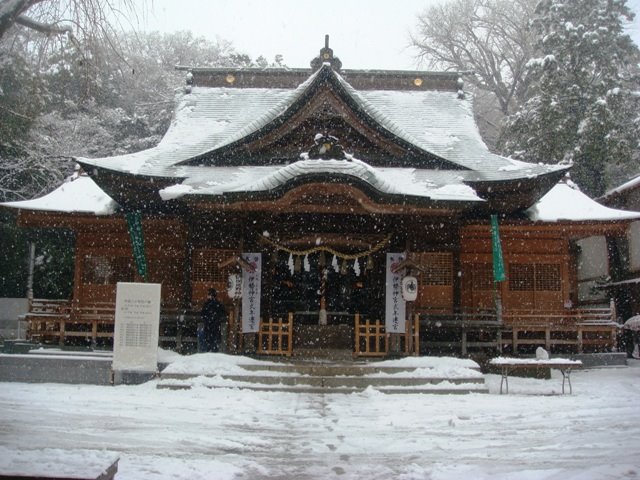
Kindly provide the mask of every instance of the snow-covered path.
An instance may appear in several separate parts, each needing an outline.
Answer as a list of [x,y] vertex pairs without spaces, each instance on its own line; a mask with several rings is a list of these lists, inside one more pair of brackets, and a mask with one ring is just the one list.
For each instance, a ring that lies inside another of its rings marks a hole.
[[[104,450],[120,455],[118,480],[185,479],[298,479],[302,478],[435,479],[611,479],[640,477],[640,367],[577,371],[572,375],[574,395],[539,395],[559,392],[562,379],[556,376],[550,380],[510,379],[511,395],[385,395],[372,390],[350,395],[321,395],[246,391],[197,387],[187,391],[156,390],[155,381],[144,385],[111,387],[9,383],[0,384],[0,456],[11,456],[20,451],[33,451],[34,457],[44,448]],[[486,376],[492,393],[499,389],[499,376]]]

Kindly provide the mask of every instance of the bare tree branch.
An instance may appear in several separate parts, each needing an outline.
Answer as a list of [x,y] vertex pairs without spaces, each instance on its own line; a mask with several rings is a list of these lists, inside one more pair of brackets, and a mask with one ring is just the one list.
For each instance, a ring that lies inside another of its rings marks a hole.
[[479,88],[494,93],[503,115],[507,115],[516,109],[526,96],[527,85],[524,73],[526,64],[533,54],[533,37],[528,27],[528,22],[533,14],[537,0],[453,0],[430,8],[418,17],[417,33],[412,35],[411,42],[418,52],[417,56],[419,60],[427,62],[430,66],[465,71],[471,70],[476,74],[467,80]]
[[30,18],[23,15],[16,18],[14,23],[16,23],[41,33],[47,34],[60,35],[72,32],[72,28],[66,25],[60,26],[53,24],[47,24],[40,22],[34,20]]

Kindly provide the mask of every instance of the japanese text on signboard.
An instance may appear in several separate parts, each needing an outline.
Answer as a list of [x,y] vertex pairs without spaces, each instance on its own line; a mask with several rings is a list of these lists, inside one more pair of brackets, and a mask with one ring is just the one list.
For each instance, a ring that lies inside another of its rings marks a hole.
[[261,253],[243,253],[241,256],[249,267],[243,269],[243,288],[244,294],[242,298],[242,329],[243,333],[257,332],[259,329],[260,315],[261,283]]
[[387,253],[386,278],[385,315],[385,325],[387,333],[405,333],[405,317],[406,305],[402,295],[402,278],[401,273],[395,271],[395,267],[404,260],[404,254],[398,253]]

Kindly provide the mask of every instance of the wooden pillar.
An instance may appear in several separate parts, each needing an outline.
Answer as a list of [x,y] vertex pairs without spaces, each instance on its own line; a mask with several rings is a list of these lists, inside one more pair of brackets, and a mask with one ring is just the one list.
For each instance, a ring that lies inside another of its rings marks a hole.
[[33,298],[33,283],[34,277],[35,255],[35,242],[31,241],[28,245],[29,249],[28,267],[27,288],[27,297],[29,304],[29,308]]
[[583,330],[581,326],[578,326],[577,333],[577,341],[578,353],[582,353],[583,351]]
[[465,328],[463,325],[461,332],[461,351],[462,355],[466,355],[467,353],[467,333]]
[[551,341],[551,327],[548,325],[547,324],[545,331],[545,349],[548,351],[550,351]]

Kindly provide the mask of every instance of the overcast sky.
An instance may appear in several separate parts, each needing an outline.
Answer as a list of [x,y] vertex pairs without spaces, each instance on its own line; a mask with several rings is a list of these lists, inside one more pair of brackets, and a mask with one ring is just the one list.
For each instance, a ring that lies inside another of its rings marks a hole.
[[[146,29],[170,32],[190,29],[194,34],[212,39],[217,37],[232,41],[237,51],[249,54],[253,58],[262,55],[272,62],[276,54],[282,54],[286,65],[290,67],[308,67],[311,59],[316,56],[324,44],[324,34],[330,34],[330,45],[336,55],[342,60],[343,68],[416,69],[415,51],[409,48],[409,32],[415,28],[417,15],[428,7],[444,0],[190,0],[152,0],[145,16]],[[640,25],[638,16],[629,28],[636,42],[640,45]],[[628,4],[637,14],[640,10],[640,0],[628,0]]]

